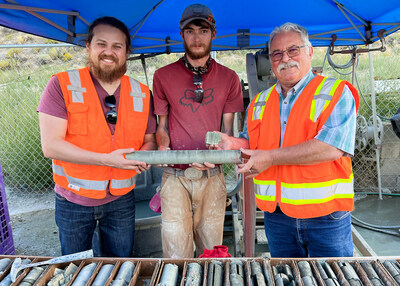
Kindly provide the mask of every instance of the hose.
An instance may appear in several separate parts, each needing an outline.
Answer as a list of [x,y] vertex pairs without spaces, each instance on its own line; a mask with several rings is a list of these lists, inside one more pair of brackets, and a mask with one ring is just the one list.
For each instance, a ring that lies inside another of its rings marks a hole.
[[[358,91],[361,96],[361,97],[363,100],[363,101],[370,111],[372,111],[372,107],[368,104],[362,92],[361,93],[361,88],[360,88],[357,76],[357,73],[355,73],[355,80],[357,85]],[[376,115],[382,119],[382,120],[386,120],[388,121],[391,119],[386,117],[385,117],[379,114]]]
[[[345,74],[337,70],[339,69],[345,69],[350,68],[353,64],[354,60],[353,56],[346,64],[342,65],[338,65],[334,63],[332,59],[330,53],[329,55],[330,48],[328,47],[326,54],[324,58],[322,66],[326,65],[325,64],[326,59],[328,59],[328,62],[335,72],[339,74],[344,76],[349,75],[353,72],[351,71]],[[355,69],[355,81],[357,85],[358,91],[360,95],[368,109],[372,111],[372,107],[368,104],[360,88],[357,76],[357,69],[359,61],[357,60],[357,65]],[[379,114],[376,115],[379,117],[383,120],[390,120],[390,118],[385,117]],[[357,59],[359,56],[357,53]]]
[[[335,64],[332,59],[330,53],[329,55],[330,48],[328,48],[323,62],[323,67],[325,63],[325,60],[328,59],[328,61],[329,65],[333,68],[335,72],[341,75],[349,75],[353,72],[345,73],[339,72],[338,69],[346,69],[352,67],[354,60],[354,59],[352,56],[350,59],[346,64],[342,65]],[[357,60],[357,64],[358,66],[358,62]],[[357,57],[359,56],[358,54]]]
[[400,229],[400,226],[383,226],[370,224],[363,221],[359,219],[352,215],[351,214],[352,219],[356,220],[357,222],[365,225],[371,227],[375,228],[390,229]]
[[372,230],[383,233],[396,236],[400,237],[400,233],[393,232],[391,231],[383,230],[378,228],[370,227],[366,225],[360,224],[356,222],[353,222],[351,223],[357,226],[371,230]]
[[[352,220],[356,220],[351,222],[353,224],[360,227],[379,232],[383,233],[400,237],[400,225],[398,226],[387,226],[375,225],[367,223],[359,219],[353,215],[351,215]],[[374,192],[357,192],[356,195],[362,194],[367,195],[377,195],[380,193]],[[392,194],[394,193],[384,193],[381,195],[394,196],[400,196],[400,193]],[[388,231],[383,229],[397,229],[398,231],[399,232]]]

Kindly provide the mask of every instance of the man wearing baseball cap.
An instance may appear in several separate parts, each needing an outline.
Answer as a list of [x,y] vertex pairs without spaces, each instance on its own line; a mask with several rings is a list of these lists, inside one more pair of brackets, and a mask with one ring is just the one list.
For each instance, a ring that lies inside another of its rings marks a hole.
[[[156,71],[154,75],[153,84],[155,114],[159,116],[159,123],[156,135],[159,150],[206,150],[205,136],[208,131],[221,131],[229,135],[233,135],[233,125],[234,113],[243,111],[243,100],[240,82],[235,72],[219,64],[210,57],[212,39],[216,38],[216,24],[213,14],[207,6],[200,4],[194,4],[187,7],[183,12],[179,27],[185,50],[185,55],[179,60]],[[175,165],[164,168],[161,193],[163,257],[184,258],[189,258],[194,256],[193,240],[195,244],[197,256],[203,253],[205,248],[212,250],[214,246],[222,244],[224,219],[226,204],[226,190],[222,166],[207,163],[199,164],[194,162],[191,166],[187,165]]]

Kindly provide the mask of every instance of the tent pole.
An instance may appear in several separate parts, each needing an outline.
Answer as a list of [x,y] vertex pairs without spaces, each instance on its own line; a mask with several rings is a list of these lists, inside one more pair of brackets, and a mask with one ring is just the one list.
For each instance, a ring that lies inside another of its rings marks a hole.
[[[373,115],[374,135],[374,142],[376,154],[377,173],[378,179],[379,197],[382,201],[381,177],[380,166],[380,152],[381,144],[380,140],[378,136],[377,125],[377,121],[376,116],[377,118],[376,105],[376,100],[375,87],[373,69],[373,62],[372,55],[371,51],[368,52],[369,60],[369,71],[370,75],[371,91],[371,99]],[[368,48],[372,47],[368,44]]]
[[356,50],[354,50],[354,52],[352,54],[353,61],[352,70],[352,84],[354,87],[355,82],[356,66],[357,68],[358,59]]

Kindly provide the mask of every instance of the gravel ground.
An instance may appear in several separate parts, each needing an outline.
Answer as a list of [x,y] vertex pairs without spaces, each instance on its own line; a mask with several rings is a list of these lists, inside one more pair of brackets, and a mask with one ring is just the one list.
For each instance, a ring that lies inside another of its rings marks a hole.
[[17,190],[6,190],[7,196],[8,211],[9,211],[16,255],[39,256],[57,256],[61,255],[61,251],[58,236],[58,230],[54,218],[54,195],[52,191],[47,192],[43,194],[28,194],[25,192]]

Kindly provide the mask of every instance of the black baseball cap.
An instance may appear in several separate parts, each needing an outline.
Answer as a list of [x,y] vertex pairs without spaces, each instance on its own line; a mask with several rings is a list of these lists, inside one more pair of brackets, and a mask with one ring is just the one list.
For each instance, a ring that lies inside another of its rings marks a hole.
[[216,26],[214,17],[210,9],[206,6],[202,4],[192,4],[185,8],[180,21],[180,28],[181,30],[188,24],[194,20],[198,19],[206,21],[212,28],[214,31],[216,28]]

